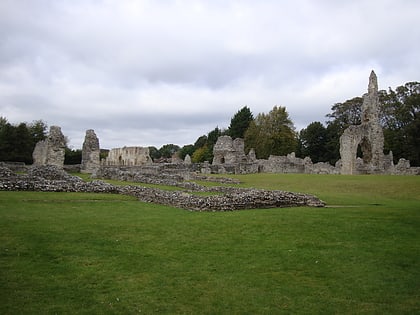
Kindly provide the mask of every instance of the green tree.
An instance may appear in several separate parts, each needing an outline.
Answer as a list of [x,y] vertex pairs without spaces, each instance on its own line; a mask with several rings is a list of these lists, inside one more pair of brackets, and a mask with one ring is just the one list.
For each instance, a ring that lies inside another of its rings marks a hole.
[[322,123],[318,122],[313,122],[307,126],[307,128],[301,130],[299,134],[299,142],[301,146],[300,153],[299,155],[303,157],[309,156],[314,163],[326,161],[327,157],[326,155],[327,137],[327,130]]
[[162,156],[160,151],[155,147],[154,146],[150,146],[149,149],[149,154],[153,161],[154,161],[158,159],[162,157],[160,156]]
[[3,127],[4,126],[8,124],[7,118],[2,116],[0,116],[0,132]]
[[394,162],[397,162],[399,158],[404,158],[409,159],[412,165],[420,165],[420,146],[419,129],[420,119],[419,115],[420,107],[420,82],[408,82],[403,86],[398,86],[394,92],[390,87],[388,93],[384,92],[380,95],[381,107],[383,113],[383,117],[382,121],[384,129],[385,146],[385,151],[392,151],[394,156]]
[[325,150],[326,148],[325,157],[325,162],[328,162],[333,165],[342,157],[340,157],[339,146],[339,139],[342,133],[341,126],[340,128],[339,124],[333,123],[331,123],[327,125],[326,132],[326,141]]
[[361,114],[363,101],[363,97],[356,97],[346,101],[343,103],[337,103],[333,105],[331,109],[332,113],[325,115],[329,120],[326,125],[333,123],[337,125],[337,126],[342,132],[351,125],[359,125],[361,122]]
[[1,126],[0,133],[0,160],[3,161],[14,161],[15,156],[16,144],[17,139],[16,138],[16,128],[6,121],[3,121]]
[[218,138],[223,134],[222,130],[217,127],[216,128],[209,132],[207,136],[207,139],[206,144],[212,149],[217,141]]
[[41,141],[46,139],[48,126],[47,125],[44,121],[40,120],[37,120],[32,122],[32,123],[28,125],[29,132],[31,136],[33,144],[36,145],[37,142]]
[[82,150],[78,149],[76,149],[74,150],[67,147],[66,147],[65,151],[65,155],[64,164],[68,165],[72,165],[81,164],[82,156]]
[[194,163],[201,163],[207,161],[211,162],[211,161],[213,157],[212,150],[206,145],[203,146],[194,151],[193,155],[191,157],[191,161]]
[[172,144],[164,144],[159,150],[161,157],[167,158],[171,158],[175,153],[179,151],[180,147],[178,145]]
[[185,157],[187,154],[191,156],[190,157],[192,156],[195,150],[195,149],[194,145],[190,144],[189,145],[185,145],[180,149],[179,154],[178,152],[180,158],[183,160],[185,159]]
[[284,155],[296,151],[297,147],[297,136],[294,130],[293,122],[290,119],[285,107],[278,106],[274,106],[272,110],[267,114],[261,113],[251,122],[249,127],[245,133],[245,143],[247,152],[250,148],[254,148],[256,153],[257,158],[267,158],[271,155]]
[[21,123],[18,125],[13,125],[7,122],[6,118],[2,118],[0,124],[0,160],[6,161],[23,162],[27,164],[32,164],[32,154],[35,144],[35,142],[26,123]]
[[207,161],[211,162],[213,158],[213,149],[215,144],[220,136],[224,134],[224,131],[219,128],[220,127],[216,127],[206,135],[200,136],[196,141],[194,145],[194,150],[191,156],[192,162],[197,163]]
[[106,149],[100,149],[100,160],[106,159],[108,157],[109,153],[110,150]]
[[194,144],[194,146],[195,150],[204,146],[205,144],[206,146],[207,140],[207,136],[205,135],[203,135],[199,137]]
[[227,131],[227,135],[231,136],[233,139],[238,138],[244,138],[245,133],[248,128],[250,124],[254,119],[253,115],[249,108],[245,106],[237,112],[231,119],[230,126],[229,126]]

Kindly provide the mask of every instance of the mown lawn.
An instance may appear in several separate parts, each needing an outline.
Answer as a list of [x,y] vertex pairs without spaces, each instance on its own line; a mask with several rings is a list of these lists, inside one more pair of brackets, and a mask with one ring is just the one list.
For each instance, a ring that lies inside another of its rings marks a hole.
[[0,192],[0,314],[133,314],[138,313],[195,314],[420,314],[420,177],[386,176],[344,176],[258,174],[238,176],[244,182],[239,186],[289,190],[316,194],[330,206],[323,208],[291,208],[212,213],[201,213],[141,202],[126,196],[98,194],[12,192]]

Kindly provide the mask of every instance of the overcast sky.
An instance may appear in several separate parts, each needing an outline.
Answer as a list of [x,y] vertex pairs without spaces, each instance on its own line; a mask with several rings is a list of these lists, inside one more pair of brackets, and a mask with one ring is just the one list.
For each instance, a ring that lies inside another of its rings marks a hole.
[[164,144],[173,143],[181,146],[191,143],[216,127],[226,128],[237,111],[247,104],[255,116],[260,112],[268,113],[275,105],[285,106],[298,131],[314,121],[324,121],[333,104],[364,94],[367,90],[368,78],[372,68],[376,72],[380,89],[394,88],[410,81],[420,81],[420,0],[354,0],[350,1],[322,0],[245,0],[241,1],[215,0],[180,1],[164,0],[67,0],[0,0],[0,116],[6,117],[10,123],[29,122],[41,119],[49,125],[59,125],[73,149],[81,148],[86,129],[94,129],[103,148],[109,148],[135,145],[160,147]]

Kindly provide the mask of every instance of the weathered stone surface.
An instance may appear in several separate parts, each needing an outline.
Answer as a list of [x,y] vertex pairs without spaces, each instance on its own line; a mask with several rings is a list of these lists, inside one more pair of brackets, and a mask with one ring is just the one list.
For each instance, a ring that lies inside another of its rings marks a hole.
[[363,96],[361,125],[355,126],[351,126],[345,130],[340,139],[341,171],[342,174],[353,174],[360,173],[356,163],[358,146],[360,145],[363,155],[363,163],[362,168],[367,173],[384,173],[384,152],[383,154],[384,138],[382,128],[379,119],[379,107],[378,86],[376,74],[372,71],[370,75],[368,87],[368,93]]
[[153,163],[153,162],[149,154],[149,147],[124,147],[122,148],[113,148],[109,153],[107,158],[105,159],[103,164],[109,166],[132,166],[149,165]]
[[81,173],[93,173],[97,171],[100,167],[100,149],[99,140],[95,133],[92,129],[86,131],[85,139],[82,148]]
[[184,163],[188,165],[190,165],[192,163],[191,158],[189,154],[187,154],[184,159]]
[[212,165],[221,164],[233,164],[242,162],[246,162],[247,160],[246,156],[244,152],[244,140],[240,138],[236,138],[234,141],[230,136],[222,136],[218,138],[218,139],[213,149],[213,160]]
[[64,137],[59,126],[51,126],[50,129],[49,134],[46,140],[41,141],[36,144],[33,154],[34,165],[54,165],[58,167],[62,168],[64,164],[66,142]]

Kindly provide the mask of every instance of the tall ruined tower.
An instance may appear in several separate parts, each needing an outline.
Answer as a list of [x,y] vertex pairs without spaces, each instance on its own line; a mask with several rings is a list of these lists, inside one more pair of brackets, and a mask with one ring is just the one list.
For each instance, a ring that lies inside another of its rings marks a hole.
[[362,112],[361,119],[361,124],[356,126],[354,125],[346,129],[340,139],[341,171],[342,174],[354,174],[358,172],[356,168],[357,151],[359,144],[363,155],[363,167],[366,173],[382,173],[384,170],[384,152],[383,154],[384,140],[383,131],[380,124],[379,113],[379,102],[377,77],[374,71],[372,71],[369,78],[368,93],[363,96]]

